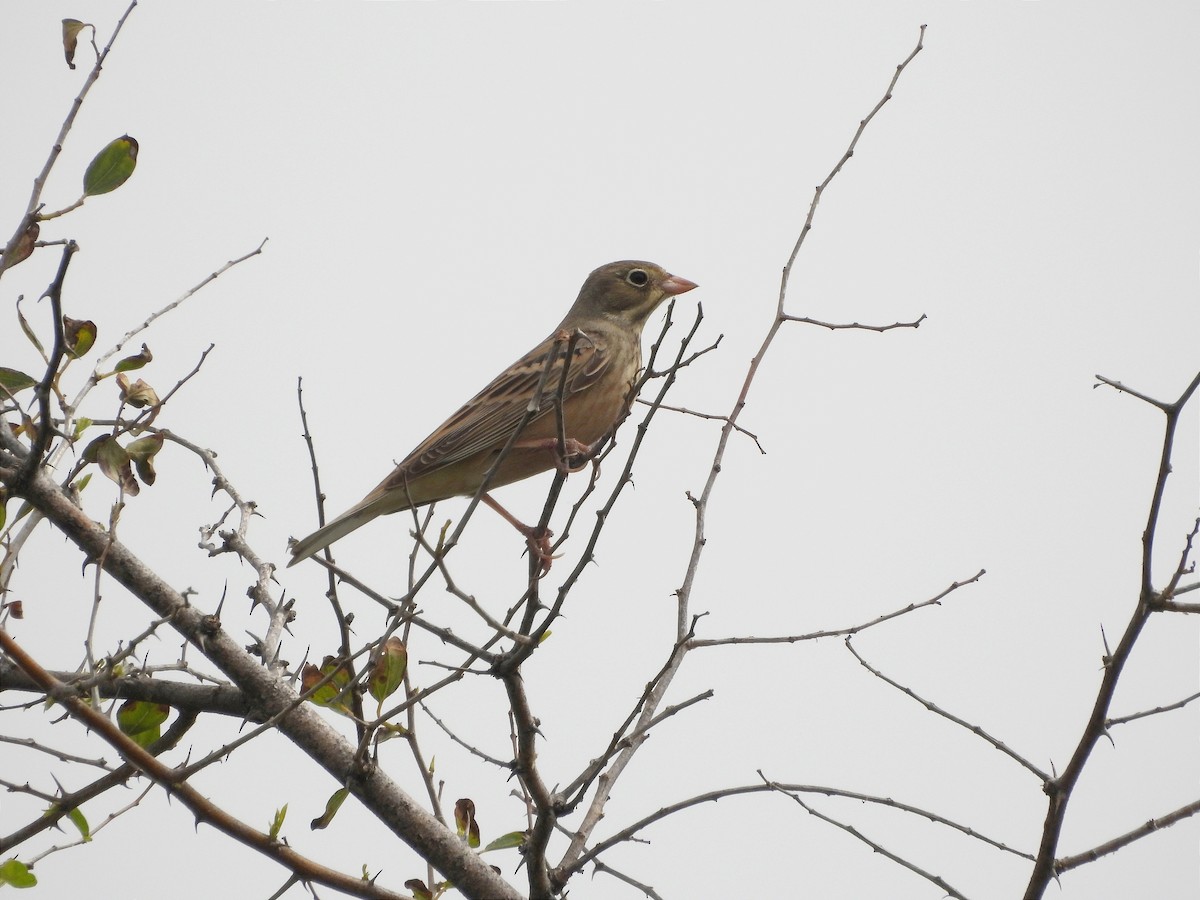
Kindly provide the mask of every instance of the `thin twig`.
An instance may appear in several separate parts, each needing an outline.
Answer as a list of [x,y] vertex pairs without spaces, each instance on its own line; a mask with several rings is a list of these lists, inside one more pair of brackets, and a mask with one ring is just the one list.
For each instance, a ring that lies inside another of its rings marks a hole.
[[928,317],[924,314],[915,320],[907,322],[896,322],[884,325],[877,325],[863,324],[856,322],[845,324],[835,324],[811,318],[784,314],[782,318],[786,321],[813,325],[825,328],[829,330],[863,330],[881,333],[900,328],[916,329]]
[[861,665],[873,675],[916,701],[930,711],[960,726],[981,738],[1031,772],[1044,783],[1051,781],[1051,776],[977,725],[971,723],[945,710],[871,666],[854,647],[850,638],[846,638],[845,646]]
[[62,294],[65,277],[73,254],[79,249],[75,241],[69,241],[64,247],[58,270],[44,296],[50,299],[54,338],[48,362],[42,380],[36,387],[40,421],[32,443],[18,473],[13,491],[18,492],[42,461],[54,433],[54,429],[50,408],[50,397],[59,374],[59,369],[67,350],[65,341],[62,302]]
[[[916,46],[898,66],[883,97],[860,123],[847,149],[821,185],[816,188],[805,222],[782,273],[776,314],[757,353],[751,362],[736,400],[720,431],[709,472],[700,495],[692,499],[695,512],[695,531],[682,585],[677,591],[676,642],[683,642],[691,627],[690,600],[707,540],[705,533],[707,507],[720,472],[726,449],[762,361],[784,321],[784,304],[791,269],[812,225],[816,210],[825,189],[851,156],[866,127],[889,99],[902,72],[922,49],[925,28],[922,24]],[[578,828],[554,873],[555,885],[565,885],[565,874],[575,870],[591,834],[602,818],[610,792],[636,751],[637,744],[621,751],[597,781],[597,789]],[[640,728],[653,719],[685,657],[688,648],[683,646],[674,664],[659,681],[645,703],[636,726]],[[594,538],[581,560],[581,566],[591,559],[591,546],[596,542]],[[603,521],[604,510],[597,515]],[[656,404],[663,401],[661,392]],[[621,481],[628,476],[628,468]]]
[[100,52],[79,93],[74,99],[42,169],[35,178],[25,213],[0,257],[0,277],[11,264],[13,252],[30,226],[36,222],[38,209],[41,205],[41,195],[53,167],[62,151],[71,128],[86,97],[103,70],[103,65],[127,19],[137,4],[137,0],[133,0],[119,19],[104,50]]
[[862,833],[855,827],[822,813],[803,801],[795,792],[789,791],[767,780],[760,770],[759,775],[771,786],[789,797],[811,815],[842,830],[868,846],[877,853],[933,883],[947,895],[962,900],[968,900],[965,896],[941,878],[916,865],[905,858],[888,850],[880,844]]
[[943,825],[1004,852],[1031,861],[1033,854],[1012,848],[999,841],[981,834],[973,829],[926,809],[897,801],[891,798],[820,785],[769,782],[764,778],[762,783],[744,785],[713,790],[664,806],[586,850],[572,868],[563,872],[561,877],[567,877],[615,846],[635,839],[638,834],[650,826],[688,809],[734,797],[751,795],[782,790],[789,794],[816,794],[886,807]]
[[1106,720],[1105,725],[1106,729],[1150,716],[1183,708],[1192,702],[1200,698],[1200,692],[1196,692],[1180,700],[1173,703],[1134,713],[1126,716],[1110,718]]
[[1081,853],[1055,860],[1054,869],[1056,875],[1110,854],[1146,836],[1184,820],[1200,812],[1200,800],[1195,800],[1163,816],[1149,820],[1140,826],[1128,832]]
[[181,778],[179,770],[165,765],[118,729],[109,719],[76,696],[71,688],[57,681],[0,628],[0,647],[31,677],[40,683],[47,694],[66,707],[70,714],[114,747],[130,764],[165,788],[197,817],[225,834],[271,858],[306,880],[326,885],[354,896],[400,900],[403,896],[357,877],[344,874],[302,856],[285,843],[252,828],[215,805]]
[[[1162,411],[1166,418],[1158,467],[1142,539],[1141,586],[1138,599],[1117,648],[1105,654],[1104,670],[1093,707],[1075,750],[1061,776],[1045,785],[1048,802],[1038,853],[1023,900],[1040,900],[1055,875],[1055,859],[1069,801],[1096,744],[1104,734],[1110,706],[1123,670],[1146,623],[1161,601],[1153,586],[1153,549],[1168,478],[1171,471],[1175,436],[1183,410],[1200,385],[1199,371],[1175,402],[1165,403],[1129,389],[1117,382],[1098,376],[1101,382],[1138,398]],[[1177,583],[1181,573],[1176,572],[1171,583]]]
[[[700,412],[683,407],[679,407],[660,403],[657,408],[707,420],[713,420],[725,422],[729,422],[729,416],[725,415],[711,414]],[[766,451],[763,447],[758,435],[735,423],[732,425],[736,431],[752,439],[761,454],[766,455]],[[639,398],[635,402],[645,405],[650,405],[650,401]]]
[[984,568],[967,580],[953,582],[950,586],[932,598],[883,614],[865,623],[836,629],[811,632],[803,634],[760,637],[753,636],[704,639],[694,638],[688,642],[691,649],[728,645],[794,643],[836,636],[851,636],[883,623],[926,607],[940,605],[943,599],[958,589],[976,582],[987,572]]

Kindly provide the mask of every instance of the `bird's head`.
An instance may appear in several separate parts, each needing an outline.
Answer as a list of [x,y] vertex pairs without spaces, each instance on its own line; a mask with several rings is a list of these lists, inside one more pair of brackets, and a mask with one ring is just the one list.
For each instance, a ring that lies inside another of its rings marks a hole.
[[667,298],[689,291],[697,286],[693,281],[671,274],[655,263],[633,260],[626,260],[607,264],[594,270],[585,281],[567,320],[597,315],[616,320],[640,329],[654,310]]

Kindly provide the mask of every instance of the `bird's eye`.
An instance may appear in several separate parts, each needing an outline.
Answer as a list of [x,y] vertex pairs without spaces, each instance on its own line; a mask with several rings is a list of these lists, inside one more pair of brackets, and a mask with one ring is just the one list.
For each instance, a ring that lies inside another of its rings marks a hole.
[[638,268],[630,271],[626,277],[627,282],[638,287],[645,286],[650,279],[648,274],[645,270]]

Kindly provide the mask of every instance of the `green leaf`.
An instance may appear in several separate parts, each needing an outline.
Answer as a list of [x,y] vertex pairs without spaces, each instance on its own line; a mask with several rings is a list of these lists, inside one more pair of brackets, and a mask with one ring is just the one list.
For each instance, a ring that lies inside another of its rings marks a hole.
[[139,409],[158,405],[159,399],[153,388],[141,379],[131,384],[125,374],[117,374],[116,379],[121,395],[121,400],[131,406]]
[[288,805],[284,804],[281,808],[276,811],[269,830],[269,837],[273,840],[277,840],[287,814]]
[[121,359],[114,368],[114,372],[121,372],[130,371],[142,368],[152,360],[153,356],[147,345],[143,343],[139,354]]
[[135,168],[138,152],[138,143],[134,138],[125,135],[110,142],[90,163],[84,175],[84,196],[94,196],[110,192],[121,186],[132,174]]
[[24,863],[12,858],[0,864],[0,886],[10,885],[16,888],[27,888],[36,886],[37,879]]
[[301,675],[302,692],[307,693],[328,677],[329,679],[312,693],[309,699],[318,705],[332,708],[336,711],[347,715],[351,714],[346,693],[350,677],[349,669],[343,665],[339,665],[337,659],[332,656],[326,656],[319,668],[311,663],[304,666]]
[[38,338],[32,329],[20,308],[20,299],[18,299],[16,306],[19,323],[25,335],[43,357],[46,356],[43,346]]
[[63,18],[62,23],[62,37],[65,59],[70,69],[75,70],[74,58],[79,34],[88,25],[78,20],[71,18]]
[[381,741],[387,740],[396,737],[404,737],[408,735],[409,731],[405,726],[392,722],[381,722],[380,727]]
[[380,703],[396,691],[403,682],[407,664],[407,650],[402,640],[394,636],[388,639],[372,665],[368,681],[368,688],[372,696]]
[[85,417],[78,417],[75,422],[73,433],[72,440],[78,440],[86,429],[92,425],[93,421],[92,419]]
[[454,811],[456,826],[459,837],[464,839],[472,849],[477,849],[480,844],[480,834],[478,824],[475,818],[475,806],[472,800],[464,797],[456,802]]
[[334,792],[327,801],[324,813],[319,817],[312,820],[309,827],[313,830],[318,830],[323,829],[329,826],[340,807],[348,796],[350,791],[346,788],[341,788]]
[[132,472],[129,455],[111,434],[105,434],[93,440],[84,451],[83,456],[84,462],[95,462],[106,476],[120,486],[130,495],[137,495],[141,489]]
[[156,477],[154,466],[154,457],[164,444],[164,437],[160,434],[153,434],[133,441],[125,447],[125,451],[133,462],[138,475],[146,485],[153,485]]
[[117,724],[121,731],[145,749],[161,735],[160,726],[168,718],[170,710],[169,705],[135,700],[127,700],[117,710]]
[[18,507],[17,512],[11,524],[14,524],[32,512],[33,508],[27,501],[22,501]]
[[481,852],[486,852],[504,849],[517,848],[523,845],[527,838],[527,833],[520,831],[514,831],[496,838],[490,842]]
[[90,832],[90,828],[85,816],[78,806],[67,813],[67,817],[75,826],[79,831],[84,841],[89,843],[92,839]]
[[36,221],[29,224],[19,238],[4,268],[10,268],[22,262],[32,254],[37,240],[40,234],[40,224]]
[[27,374],[21,371],[0,366],[0,396],[13,395],[20,391],[38,385],[38,381]]
[[85,355],[94,344],[97,334],[96,324],[89,320],[75,320],[63,315],[64,337],[68,352],[73,358],[79,358]]

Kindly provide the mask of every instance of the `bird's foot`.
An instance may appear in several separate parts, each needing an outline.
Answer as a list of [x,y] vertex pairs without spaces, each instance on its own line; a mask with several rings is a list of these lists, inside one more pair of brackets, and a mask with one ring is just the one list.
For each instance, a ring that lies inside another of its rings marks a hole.
[[553,562],[559,556],[551,552],[551,540],[553,533],[549,528],[543,529],[526,526],[524,531],[530,554],[537,560],[539,569],[537,576],[541,577],[549,572]]
[[556,469],[565,474],[569,474],[580,471],[586,467],[599,442],[590,445],[569,437],[564,440],[560,453],[559,439],[551,438],[519,442],[514,445],[514,449],[541,449],[554,454]]
[[523,523],[509,512],[488,494],[483,494],[481,500],[498,513],[524,536],[529,547],[529,552],[538,560],[539,570],[539,577],[543,576],[550,570],[553,560],[558,557],[551,553],[551,539],[553,532],[548,528],[532,527]]

